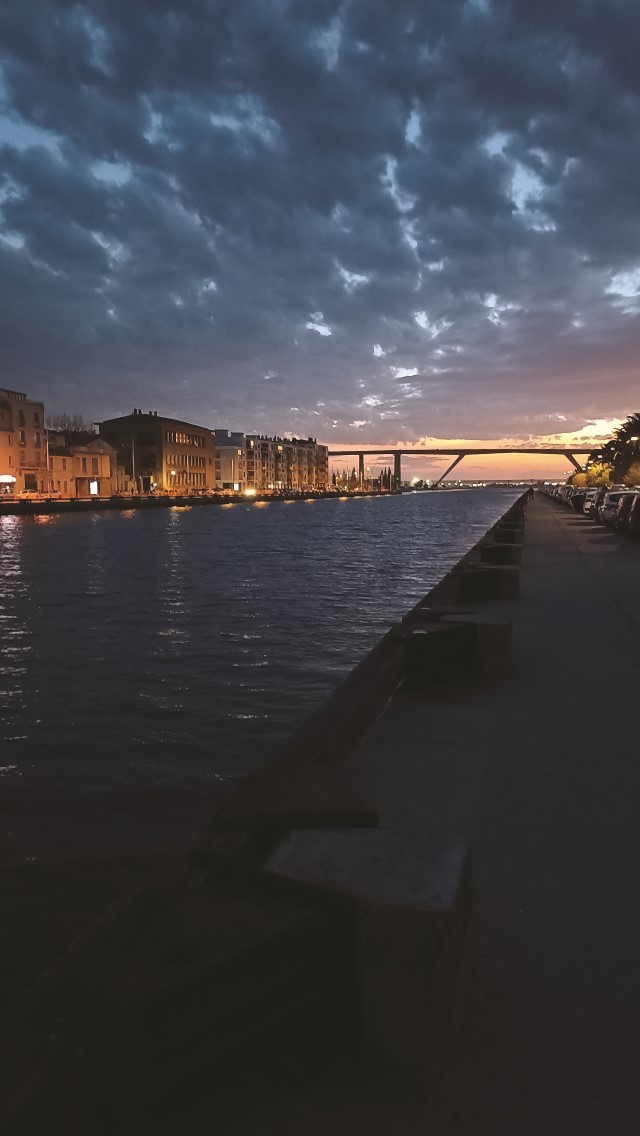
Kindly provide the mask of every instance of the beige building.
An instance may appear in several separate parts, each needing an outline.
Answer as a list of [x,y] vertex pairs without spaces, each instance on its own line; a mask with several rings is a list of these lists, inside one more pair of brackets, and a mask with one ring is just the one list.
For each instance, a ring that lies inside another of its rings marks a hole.
[[0,387],[0,494],[46,493],[48,488],[47,440],[44,425],[44,403],[27,399],[25,394]]
[[118,493],[118,485],[115,450],[103,438],[97,437],[79,444],[63,434],[49,432],[49,485],[50,491],[62,497],[75,498],[107,497]]
[[302,439],[269,438],[250,434],[246,439],[246,465],[247,487],[262,491],[278,491],[295,490],[302,491],[327,489],[329,485],[328,447],[317,444],[314,438]]
[[214,445],[211,430],[189,423],[159,416],[157,412],[136,410],[132,414],[98,423],[100,435],[117,451],[117,461],[124,483],[134,486],[134,492],[202,493],[215,488]]
[[247,441],[243,433],[218,429],[213,432],[215,455],[215,489],[242,492],[247,488]]

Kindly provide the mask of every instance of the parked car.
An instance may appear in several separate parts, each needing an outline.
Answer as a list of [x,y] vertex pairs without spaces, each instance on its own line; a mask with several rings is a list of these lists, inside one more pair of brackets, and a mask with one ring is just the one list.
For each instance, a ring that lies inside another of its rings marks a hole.
[[633,538],[640,540],[640,493],[636,493],[632,501],[627,519],[626,530],[627,534]]
[[576,487],[570,495],[569,502],[571,506],[576,512],[581,513],[583,512],[583,507],[586,496],[586,489]]
[[629,492],[621,493],[618,502],[617,508],[613,518],[613,525],[618,531],[625,532],[627,528],[628,518],[633,501],[637,495],[636,490],[630,490]]
[[595,502],[598,492],[598,488],[591,488],[586,490],[585,499],[583,505],[583,513],[587,516],[592,516],[595,508]]
[[614,527],[614,519],[617,512],[618,504],[621,497],[626,494],[624,490],[615,490],[606,493],[600,506],[599,516],[602,523],[610,527]]
[[601,513],[603,503],[608,494],[613,491],[624,491],[626,487],[621,486],[600,487],[594,500],[594,506],[592,512],[593,519],[600,523],[603,523]]

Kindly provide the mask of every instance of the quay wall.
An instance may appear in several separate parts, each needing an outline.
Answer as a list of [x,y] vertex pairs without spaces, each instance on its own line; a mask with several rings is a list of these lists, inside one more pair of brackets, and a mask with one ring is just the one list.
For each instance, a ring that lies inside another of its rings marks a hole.
[[457,838],[452,843],[417,829],[386,829],[352,773],[352,758],[397,695],[420,700],[440,682],[498,680],[509,666],[510,610],[516,599],[526,503],[526,492],[423,600],[392,628],[315,713],[299,726],[265,765],[242,781],[232,798],[194,836],[184,863],[152,873],[119,898],[12,1007],[0,1030],[0,1129],[9,1133],[157,1134],[189,1130],[189,1116],[207,1117],[207,1132],[221,1132],[249,1098],[287,1089],[353,1055],[424,1075],[435,1069],[454,1035],[464,1001],[473,885],[470,849]]
[[385,496],[389,495],[388,491],[350,492],[309,491],[305,492],[258,493],[252,496],[223,494],[193,495],[144,495],[62,499],[49,497],[7,500],[0,499],[0,515],[18,515],[23,516],[100,511],[198,507],[235,504],[252,504],[258,502],[274,502],[292,500],[305,500],[336,499],[340,497]]

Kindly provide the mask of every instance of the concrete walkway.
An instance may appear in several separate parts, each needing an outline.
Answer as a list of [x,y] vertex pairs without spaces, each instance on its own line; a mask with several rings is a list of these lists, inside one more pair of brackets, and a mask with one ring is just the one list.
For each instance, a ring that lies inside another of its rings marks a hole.
[[626,1136],[640,1129],[640,547],[537,495],[529,507],[520,598],[514,606],[514,660],[510,677],[463,689],[442,689],[420,706],[396,698],[353,765],[357,782],[381,811],[381,823],[426,825],[469,834],[473,843],[476,887],[473,977],[465,1028],[455,1057],[434,1090],[418,1091],[404,1078],[379,1077],[344,1068],[328,1080],[250,1116],[228,1133],[381,1134],[442,1136]]

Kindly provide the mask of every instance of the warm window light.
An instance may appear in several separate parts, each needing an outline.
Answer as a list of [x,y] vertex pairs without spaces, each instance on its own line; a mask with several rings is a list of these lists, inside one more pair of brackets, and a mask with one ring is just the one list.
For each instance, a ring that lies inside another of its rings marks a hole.
[[256,496],[256,492],[255,488],[249,488],[244,490],[244,495],[248,497],[252,497]]

